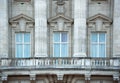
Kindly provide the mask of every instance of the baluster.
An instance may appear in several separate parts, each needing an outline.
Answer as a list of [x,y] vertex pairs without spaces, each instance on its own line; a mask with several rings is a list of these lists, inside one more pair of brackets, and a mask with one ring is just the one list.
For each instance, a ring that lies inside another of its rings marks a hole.
[[73,59],[71,57],[70,61],[72,67],[73,64]]
[[107,66],[107,60],[104,60],[105,63],[104,66]]
[[92,59],[92,66],[95,66],[95,61],[96,60]]

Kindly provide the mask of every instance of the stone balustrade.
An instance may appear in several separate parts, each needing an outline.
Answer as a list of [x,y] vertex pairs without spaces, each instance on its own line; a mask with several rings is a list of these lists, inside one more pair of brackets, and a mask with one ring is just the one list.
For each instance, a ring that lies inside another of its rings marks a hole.
[[109,69],[113,70],[111,69],[115,69],[119,70],[120,68],[120,58],[98,58],[82,57],[79,58],[75,57],[58,57],[60,58],[54,57],[32,57],[30,58],[0,58],[0,69],[50,69],[48,68],[57,69],[63,69],[61,68],[66,69]]

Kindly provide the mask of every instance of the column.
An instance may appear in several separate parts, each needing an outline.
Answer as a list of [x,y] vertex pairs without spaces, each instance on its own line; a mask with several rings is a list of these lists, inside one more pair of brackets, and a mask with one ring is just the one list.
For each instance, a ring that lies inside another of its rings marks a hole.
[[90,83],[90,79],[91,75],[89,74],[85,74],[85,83]]
[[119,35],[120,31],[120,10],[119,12],[120,8],[120,0],[114,0],[114,6],[113,19],[113,57],[117,57],[116,56],[120,57],[120,49],[119,51],[120,47],[120,33]]
[[30,83],[36,83],[36,75],[34,74],[30,74]]
[[119,72],[118,74],[114,74],[113,77],[113,83],[119,83],[120,79],[119,78]]
[[36,0],[34,1],[35,5],[35,56],[38,57],[46,57],[47,55],[47,0]]
[[8,57],[8,0],[0,0],[0,12],[1,10],[0,15],[0,20],[1,18],[0,23],[0,57],[5,57],[3,58]]
[[86,55],[86,21],[87,7],[87,0],[74,0],[74,39],[73,37],[74,41],[74,57],[85,57]]

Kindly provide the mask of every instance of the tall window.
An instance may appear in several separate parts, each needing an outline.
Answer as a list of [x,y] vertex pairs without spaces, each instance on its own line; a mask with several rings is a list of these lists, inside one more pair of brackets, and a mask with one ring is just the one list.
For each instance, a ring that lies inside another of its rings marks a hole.
[[104,33],[91,33],[91,57],[106,57],[106,34]]
[[68,55],[68,33],[66,32],[54,32],[53,37],[53,53],[54,57],[67,57]]
[[16,52],[15,50],[16,54],[16,57],[19,58],[26,57],[30,57],[30,33],[16,33],[15,38],[16,39],[15,42],[16,46],[15,44],[16,48]]

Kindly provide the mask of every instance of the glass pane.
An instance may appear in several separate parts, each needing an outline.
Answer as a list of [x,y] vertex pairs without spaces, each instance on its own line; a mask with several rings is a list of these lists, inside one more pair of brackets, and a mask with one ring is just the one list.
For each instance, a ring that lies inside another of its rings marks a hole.
[[99,57],[105,57],[105,44],[100,44],[99,49]]
[[62,44],[61,47],[61,57],[67,57],[68,55],[68,45],[66,44]]
[[60,33],[59,32],[55,32],[54,35],[54,42],[60,42]]
[[20,33],[16,33],[16,42],[22,42],[22,34]]
[[96,44],[92,44],[91,49],[91,57],[97,57],[97,45]]
[[54,44],[54,57],[60,57],[60,44]]
[[99,42],[105,42],[105,33],[100,33],[99,36]]
[[92,43],[93,42],[97,42],[97,33],[92,33],[91,38]]
[[67,33],[63,33],[62,32],[61,37],[62,42],[67,42]]
[[24,45],[24,57],[30,57],[30,46],[31,45],[28,44]]
[[19,45],[16,45],[16,57],[19,58],[23,56],[23,49],[21,44],[17,44]]
[[24,42],[30,42],[30,33],[25,33],[24,36]]

